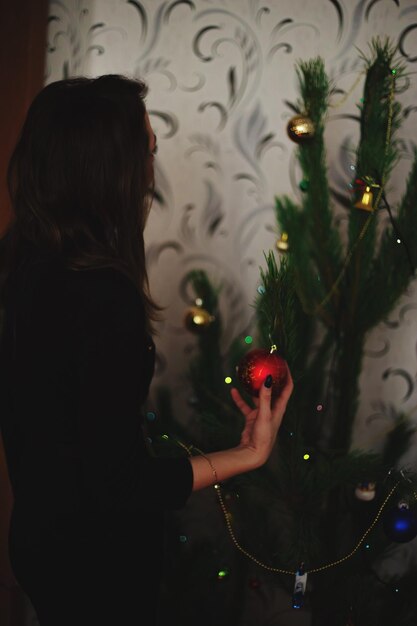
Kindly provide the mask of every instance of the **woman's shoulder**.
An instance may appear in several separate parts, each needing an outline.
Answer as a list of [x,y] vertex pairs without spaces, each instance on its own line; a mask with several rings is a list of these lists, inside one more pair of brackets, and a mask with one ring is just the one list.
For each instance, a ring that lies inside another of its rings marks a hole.
[[122,271],[114,267],[101,267],[78,270],[61,267],[61,274],[63,297],[69,306],[73,305],[80,310],[91,311],[98,313],[121,316],[128,318],[130,313],[135,316],[144,314],[144,308],[140,294],[134,282]]
[[79,270],[64,269],[65,283],[65,293],[66,299],[73,303],[80,311],[90,311],[101,316],[111,316],[127,322],[132,318],[144,317],[144,309],[140,293],[131,279],[119,269],[112,267],[102,267]]
[[135,316],[144,316],[144,308],[140,294],[134,283],[124,272],[114,267],[104,267],[76,269],[69,268],[66,264],[59,260],[51,259],[35,259],[21,266],[13,278],[16,295],[20,294],[21,300],[38,308],[46,307],[51,310],[62,306],[68,311],[77,311],[83,315],[89,312],[115,314],[128,316],[130,311]]
[[83,270],[75,270],[63,269],[63,278],[62,304],[69,327],[82,336],[108,337],[108,333],[143,337],[146,332],[146,320],[145,311],[140,294],[133,282],[124,273],[112,267]]

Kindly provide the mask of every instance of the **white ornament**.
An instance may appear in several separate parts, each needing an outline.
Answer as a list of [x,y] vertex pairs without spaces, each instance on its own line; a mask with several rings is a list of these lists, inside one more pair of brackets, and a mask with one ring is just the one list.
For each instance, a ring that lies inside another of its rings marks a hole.
[[355,495],[359,500],[364,501],[372,501],[375,497],[376,493],[375,488],[375,483],[371,482],[367,483],[361,483],[356,487],[355,491]]

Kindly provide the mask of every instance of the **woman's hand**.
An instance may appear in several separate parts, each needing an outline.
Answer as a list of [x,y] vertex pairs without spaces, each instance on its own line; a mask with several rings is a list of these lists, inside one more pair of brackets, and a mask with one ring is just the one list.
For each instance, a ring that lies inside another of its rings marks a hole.
[[255,399],[256,406],[254,409],[245,402],[235,387],[231,391],[232,398],[245,417],[245,426],[242,433],[240,444],[234,448],[203,455],[190,457],[193,473],[193,490],[195,491],[237,475],[257,468],[264,464],[270,456],[288,401],[293,389],[293,384],[290,372],[288,371],[287,382],[279,397],[272,400],[272,389],[263,385],[260,390],[259,398]]
[[280,394],[276,399],[272,400],[272,387],[265,386],[265,381],[260,390],[259,394],[259,398],[254,398],[255,408],[250,407],[243,399],[236,388],[232,388],[231,393],[233,400],[245,418],[245,425],[241,435],[239,448],[245,448],[252,451],[257,459],[259,466],[265,463],[269,457],[275,442],[277,434],[285,412],[287,404],[293,390],[293,381],[287,365],[287,379],[286,384]]

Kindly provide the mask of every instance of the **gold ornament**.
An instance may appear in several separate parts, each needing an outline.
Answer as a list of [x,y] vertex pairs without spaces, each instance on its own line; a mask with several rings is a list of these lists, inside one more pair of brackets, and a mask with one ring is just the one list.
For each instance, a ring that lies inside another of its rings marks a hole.
[[311,119],[304,115],[298,114],[290,119],[287,125],[287,133],[290,139],[298,143],[304,143],[309,140],[313,139],[315,132],[315,128],[313,123]]
[[373,194],[369,185],[367,185],[362,195],[361,199],[357,201],[354,205],[355,208],[361,209],[370,212],[374,210],[372,205],[373,201]]
[[206,310],[200,306],[192,306],[186,310],[184,318],[184,322],[186,329],[195,334],[203,334],[209,327],[213,322],[215,318]]
[[283,232],[277,242],[276,245],[277,248],[280,253],[284,253],[288,252],[289,248],[288,234],[285,232]]

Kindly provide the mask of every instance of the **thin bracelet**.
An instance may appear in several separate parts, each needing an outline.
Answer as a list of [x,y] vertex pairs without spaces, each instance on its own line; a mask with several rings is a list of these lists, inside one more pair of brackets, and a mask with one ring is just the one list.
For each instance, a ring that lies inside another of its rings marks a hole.
[[215,480],[214,487],[218,488],[219,483],[217,474],[216,470],[208,456],[202,451],[198,448],[192,445],[188,446],[188,447],[180,441],[176,440],[177,444],[187,451],[188,456],[191,457],[192,455],[192,450],[194,450],[207,461],[210,466],[211,469]]
[[199,449],[195,447],[192,448],[197,451],[199,455],[203,457],[208,463],[209,464],[213,474],[215,480],[214,485],[214,486],[217,490],[219,486],[219,483],[218,478],[216,470],[208,456]]

